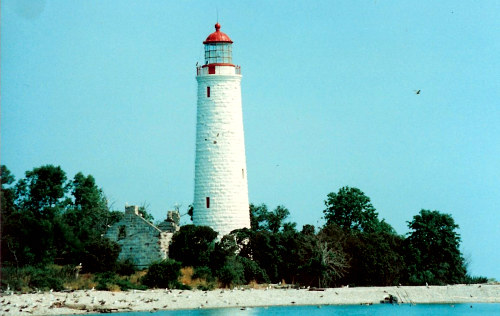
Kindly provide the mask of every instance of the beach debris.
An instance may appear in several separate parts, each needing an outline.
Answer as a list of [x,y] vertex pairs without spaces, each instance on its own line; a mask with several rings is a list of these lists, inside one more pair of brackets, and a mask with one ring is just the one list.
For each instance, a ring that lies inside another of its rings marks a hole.
[[313,287],[309,288],[309,291],[325,291],[325,288],[320,288]]
[[395,302],[397,305],[398,301],[398,297],[394,295],[390,294],[387,296],[382,300],[379,302],[383,304],[384,303],[394,304]]

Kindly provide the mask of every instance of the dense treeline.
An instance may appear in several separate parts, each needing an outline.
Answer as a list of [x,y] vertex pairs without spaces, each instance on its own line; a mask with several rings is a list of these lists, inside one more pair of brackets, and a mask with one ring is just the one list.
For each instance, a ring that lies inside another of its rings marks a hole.
[[[170,249],[170,259],[153,265],[132,283],[119,275],[130,275],[135,272],[130,262],[116,262],[121,247],[103,237],[108,227],[119,220],[123,213],[110,210],[106,198],[92,176],[79,173],[70,180],[59,166],[45,165],[26,172],[25,177],[16,181],[5,166],[1,167],[2,190],[1,195],[1,233],[2,289],[7,286],[5,275],[11,286],[19,290],[23,285],[12,284],[13,280],[28,279],[27,287],[63,289],[61,275],[68,281],[79,273],[97,273],[94,284],[103,289],[110,289],[112,284],[122,289],[145,286],[154,287],[184,287],[179,281],[180,267],[193,267],[193,277],[205,280],[202,287],[227,286],[252,282],[262,283],[277,282],[323,287],[343,285],[448,284],[486,280],[468,277],[463,257],[459,250],[460,237],[457,231],[458,227],[451,216],[437,211],[421,210],[408,224],[410,231],[406,236],[398,235],[392,227],[379,217],[369,198],[358,188],[343,187],[336,193],[328,193],[323,212],[326,223],[321,227],[306,225],[298,230],[295,223],[288,221],[289,211],[281,205],[270,212],[265,204],[250,206],[251,228],[237,230],[226,236],[219,236],[211,228],[185,225],[174,236]],[[143,215],[152,220],[152,216],[142,209]]]
[[175,260],[216,277],[225,285],[243,284],[253,281],[260,283],[283,283],[325,287],[345,285],[363,286],[409,284],[450,284],[472,281],[467,276],[463,258],[459,250],[460,236],[454,231],[458,228],[451,216],[434,211],[423,210],[408,223],[411,230],[407,238],[396,234],[393,228],[378,216],[368,197],[357,188],[343,187],[336,193],[330,193],[325,203],[326,224],[317,231],[312,225],[306,225],[298,232],[295,223],[286,222],[289,212],[283,205],[270,212],[265,205],[250,205],[252,229],[237,230],[217,241],[217,233],[208,227],[184,226],[174,237],[170,249],[170,257]]
[[94,178],[90,175],[86,176],[81,173],[76,174],[72,180],[68,180],[65,173],[61,168],[50,165],[46,165],[26,172],[25,177],[14,183],[15,179],[6,167],[2,165],[2,194],[1,198],[2,234],[2,245],[1,252],[3,264],[16,266],[35,265],[55,263],[62,264],[75,264],[83,263],[84,271],[95,272],[105,271],[114,266],[120,249],[118,245],[102,237],[108,226],[121,219],[122,213],[109,211],[106,199],[101,189],[96,186]]

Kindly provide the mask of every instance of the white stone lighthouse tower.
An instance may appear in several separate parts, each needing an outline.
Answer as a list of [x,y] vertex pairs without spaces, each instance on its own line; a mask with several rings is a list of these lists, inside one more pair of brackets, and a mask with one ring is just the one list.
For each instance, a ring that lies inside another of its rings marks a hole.
[[195,184],[193,210],[193,221],[195,225],[202,225],[209,226],[219,233],[219,238],[235,229],[250,227],[248,192],[246,163],[243,126],[241,92],[241,71],[239,66],[235,66],[232,62],[232,41],[226,34],[220,31],[220,26],[218,22],[215,26],[216,31],[208,36],[203,43],[205,47],[205,61],[203,66],[197,67],[197,78],[198,87],[195,174]]

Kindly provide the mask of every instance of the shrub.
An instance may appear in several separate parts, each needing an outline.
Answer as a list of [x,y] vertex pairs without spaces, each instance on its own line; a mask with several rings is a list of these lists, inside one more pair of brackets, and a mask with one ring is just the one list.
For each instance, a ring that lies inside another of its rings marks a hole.
[[106,238],[100,238],[98,239],[94,239],[87,243],[84,250],[82,254],[83,270],[87,272],[102,272],[114,270],[116,267],[116,261],[121,250],[121,247],[116,243]]
[[121,275],[124,275],[129,276],[133,274],[137,271],[134,264],[133,263],[130,259],[127,259],[123,261],[118,261],[116,267],[116,272]]
[[194,267],[203,266],[208,266],[210,262],[210,255],[213,250],[216,238],[218,233],[208,226],[203,226],[185,225],[180,228],[180,230],[174,234],[172,241],[169,247],[169,256],[173,259],[182,262],[182,266],[190,266]]
[[218,271],[218,279],[222,286],[227,287],[234,287],[232,286],[245,283],[244,274],[244,269],[243,264],[236,260],[228,260],[224,266]]
[[183,288],[182,284],[178,280],[180,274],[181,263],[177,261],[171,259],[167,259],[160,262],[154,263],[149,267],[147,274],[143,278],[141,282],[149,287],[164,288]]
[[266,272],[254,261],[250,259],[242,257],[240,257],[239,260],[242,264],[244,269],[244,277],[247,283],[252,282],[250,281],[255,281],[258,283],[269,283],[270,281],[268,276]]
[[84,273],[86,274],[80,274],[79,277],[69,281],[65,283],[65,287],[69,290],[79,290],[95,288],[97,284],[94,280],[94,275],[89,273]]
[[203,279],[207,281],[207,282],[211,282],[215,281],[215,277],[212,274],[212,272],[210,268],[205,266],[201,266],[196,268],[193,275],[193,278]]
[[21,268],[17,268],[5,266],[2,267],[2,288],[5,289],[8,285],[12,290],[26,292],[37,289],[44,291],[52,289],[58,291],[65,289],[64,283],[74,277],[71,273],[71,268],[52,265],[47,266],[26,266]]
[[466,275],[464,279],[464,283],[467,284],[475,284],[488,283],[488,278],[481,276],[474,276]]
[[145,286],[134,284],[128,280],[119,276],[113,272],[105,272],[96,275],[96,280],[97,284],[96,289],[99,290],[103,290],[116,291],[120,290],[139,289],[146,289],[147,287]]

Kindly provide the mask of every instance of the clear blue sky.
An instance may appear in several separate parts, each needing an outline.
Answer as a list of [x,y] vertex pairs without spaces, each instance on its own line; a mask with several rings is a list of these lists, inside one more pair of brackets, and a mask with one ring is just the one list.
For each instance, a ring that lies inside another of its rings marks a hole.
[[401,234],[407,233],[407,222],[423,208],[451,214],[460,226],[463,253],[471,259],[471,274],[500,278],[500,1],[252,1],[26,1],[1,1],[1,160],[19,179],[26,171],[44,164],[60,165],[71,179],[77,171],[93,175],[117,210],[126,204],[148,203],[155,218],[159,219],[178,202],[184,212],[193,199],[194,173],[196,97],[195,63],[202,60],[203,41],[213,30],[218,15],[222,30],[233,39],[233,61],[242,66],[242,90],[250,202],[267,204],[272,209],[281,203],[290,209],[291,219],[299,224],[322,224],[323,201],[328,193],[346,185],[358,187],[370,197],[381,218],[385,218]]

